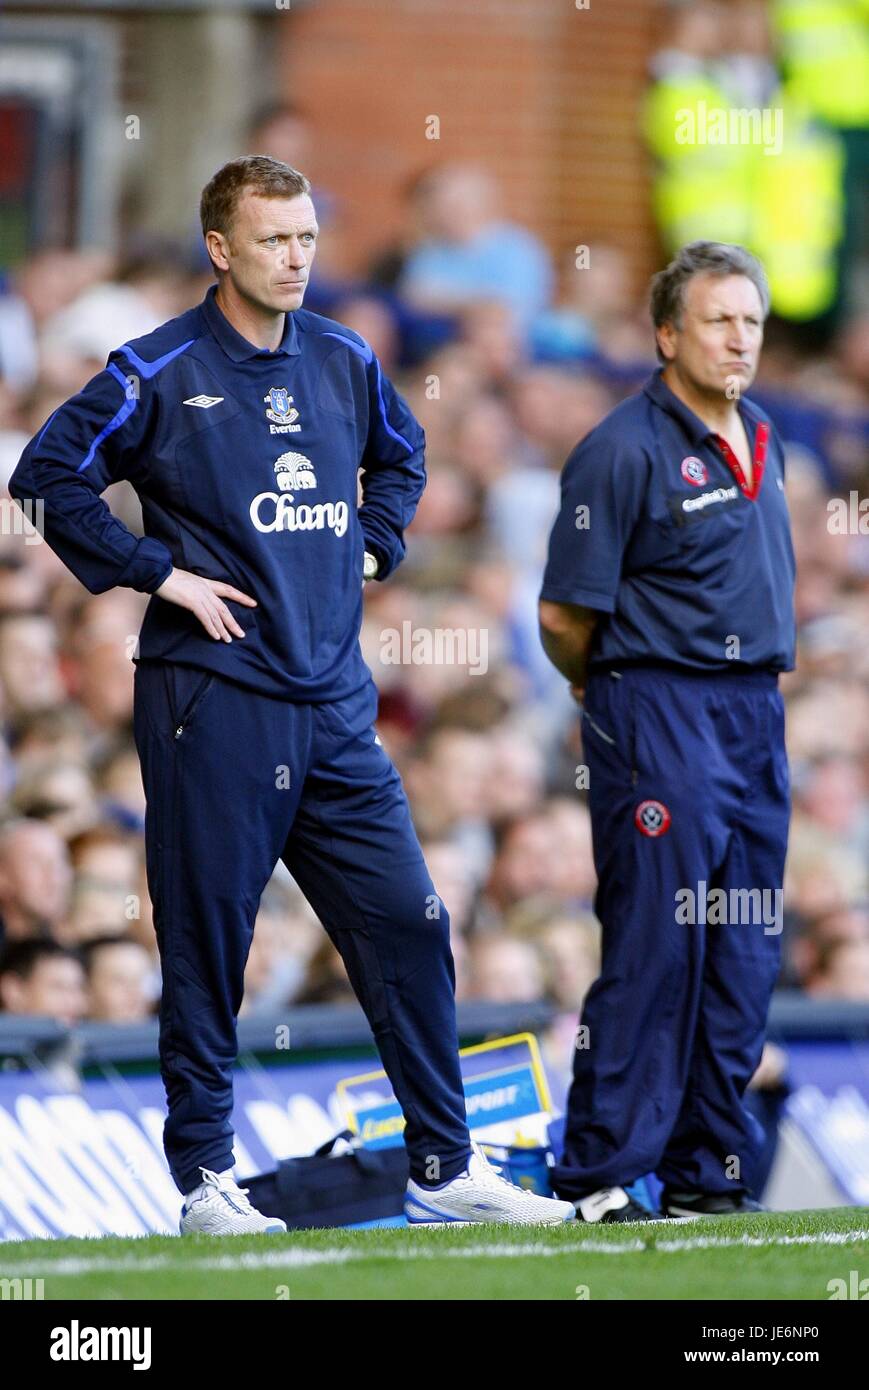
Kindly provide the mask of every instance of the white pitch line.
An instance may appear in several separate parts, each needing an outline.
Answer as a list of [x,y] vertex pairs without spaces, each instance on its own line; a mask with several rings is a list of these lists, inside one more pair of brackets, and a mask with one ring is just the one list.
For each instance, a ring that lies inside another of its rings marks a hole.
[[377,1260],[406,1261],[452,1259],[494,1259],[570,1257],[584,1254],[621,1255],[655,1251],[678,1253],[695,1250],[803,1245],[842,1245],[869,1239],[869,1229],[856,1231],[768,1237],[701,1237],[652,1243],[637,1240],[612,1244],[599,1241],[586,1241],[560,1246],[533,1244],[478,1245],[441,1250],[429,1247],[390,1250],[386,1247],[366,1249],[338,1248],[310,1251],[286,1249],[227,1254],[179,1260],[170,1255],[125,1258],[97,1257],[91,1259],[71,1256],[45,1260],[34,1256],[25,1263],[0,1264],[0,1277],[41,1277],[51,1274],[59,1276],[86,1274],[154,1273],[172,1269],[247,1270],[278,1268],[300,1268]]
[[837,1245],[846,1244],[856,1240],[869,1239],[869,1230],[858,1232],[836,1232],[795,1235],[784,1235],[768,1238],[745,1234],[737,1238],[719,1237],[698,1237],[690,1242],[672,1241],[662,1241],[657,1243],[655,1248],[667,1252],[688,1249],[704,1249],[738,1247],[749,1247],[805,1245]]
[[617,1246],[589,1243],[564,1249],[542,1246],[476,1246],[439,1252],[431,1249],[377,1250],[327,1249],[320,1251],[273,1250],[179,1260],[169,1255],[153,1256],[138,1260],[128,1259],[66,1257],[37,1264],[3,1265],[0,1277],[14,1277],[17,1270],[21,1276],[36,1277],[33,1272],[38,1268],[39,1276],[145,1272],[149,1273],[175,1269],[227,1270],[307,1267],[379,1260],[402,1262],[446,1258],[500,1258],[541,1257],[571,1254],[575,1251],[612,1254],[633,1253],[646,1248],[639,1242]]

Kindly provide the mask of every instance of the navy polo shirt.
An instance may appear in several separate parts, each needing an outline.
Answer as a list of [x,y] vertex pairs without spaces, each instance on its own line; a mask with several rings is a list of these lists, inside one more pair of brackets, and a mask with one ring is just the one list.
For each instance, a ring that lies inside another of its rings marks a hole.
[[621,403],[573,450],[563,469],[561,509],[552,530],[541,599],[598,609],[602,616],[593,636],[588,667],[657,662],[697,670],[731,670],[736,666],[777,671],[793,669],[795,641],[793,598],[795,567],[785,495],[783,452],[767,415],[744,397],[737,405],[754,455],[754,484],[750,490],[728,442],[721,439],[673,394],[657,369],[641,391]]
[[[377,556],[380,580],[405,556],[403,536],[425,485],[424,432],[384,374],[368,343],[341,323],[301,309],[286,314],[283,338],[277,350],[259,349],[236,331],[217,306],[213,285],[200,305],[111,353],[106,368],[54,413],[24,451],[8,485],[12,496],[24,503],[42,503],[42,531],[48,544],[93,594],[120,584],[154,594],[174,566],[229,583],[258,601],[256,609],[224,599],[246,635],[229,643],[213,639],[191,612],[154,595],[147,607],[136,659],[169,659],[220,672],[251,688],[296,700],[339,699],[372,679],[359,651],[364,550]],[[141,499],[145,536],[135,537],[100,497],[110,482],[127,478]]]

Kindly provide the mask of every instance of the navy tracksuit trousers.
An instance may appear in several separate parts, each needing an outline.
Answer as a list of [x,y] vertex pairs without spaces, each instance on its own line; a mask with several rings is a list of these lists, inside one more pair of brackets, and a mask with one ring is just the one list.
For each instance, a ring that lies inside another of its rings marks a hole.
[[[602,925],[602,972],[584,1000],[567,1107],[564,1152],[552,1175],[557,1194],[572,1200],[601,1188],[627,1184],[652,1171],[675,1192],[734,1193],[763,1140],[760,1128],[742,1101],[762,1051],[768,1005],[779,969],[781,921],[776,922],[774,890],[781,889],[790,810],[783,704],[775,676],[764,672],[684,673],[651,666],[590,674],[581,718],[598,888],[594,907]],[[730,891],[759,890],[750,898]]]
[[412,1177],[432,1178],[431,1157],[438,1157],[442,1182],[464,1169],[470,1150],[458,1054],[448,913],[436,894],[419,845],[399,776],[373,730],[378,698],[373,681],[353,696],[331,703],[294,703],[252,691],[209,671],[173,663],[138,661],[135,676],[134,729],[145,784],[147,873],[164,979],[160,1015],[160,1063],[169,1105],[163,1143],[173,1179],[184,1194],[201,1182],[200,1166],[220,1171],[233,1167],[232,1070],[237,1055],[236,1020],[243,995],[243,977],[260,898],[279,858],[283,860],[337,947],[372,1029],[384,1066],[406,1119],[405,1139]]

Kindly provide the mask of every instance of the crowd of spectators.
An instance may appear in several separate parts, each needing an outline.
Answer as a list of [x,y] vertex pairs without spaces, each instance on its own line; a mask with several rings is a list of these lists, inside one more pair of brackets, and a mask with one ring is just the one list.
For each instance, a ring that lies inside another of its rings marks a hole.
[[[352,285],[314,274],[307,306],[328,313],[364,335],[427,432],[428,485],[409,533],[407,559],[389,583],[367,585],[361,642],[381,694],[379,734],[402,774],[434,883],[450,913],[459,1000],[546,1001],[573,1017],[598,969],[599,931],[593,909],[595,878],[576,704],[538,645],[536,607],[548,533],[558,506],[560,468],[577,441],[656,367],[649,315],[621,248],[600,243],[557,265],[531,232],[504,219],[492,177],[469,166],[441,166],[415,181],[409,192],[407,235]],[[132,733],[133,651],[148,597],[125,588],[91,596],[36,536],[22,533],[6,497],[0,550],[0,1010],[78,1021],[139,1022],[157,1008],[161,980],[144,865],[144,799]],[[794,809],[785,891],[784,985],[818,997],[869,1000],[869,513],[858,506],[869,494],[869,313],[856,311],[821,357],[808,355],[778,331],[765,351],[753,396],[770,410],[786,442],[788,495],[798,562],[799,661],[785,678]],[[0,380],[0,484],[3,489],[24,445],[56,408],[104,366],[108,351],[200,301],[213,277],[182,248],[142,242],[119,260],[97,251],[42,250],[7,278],[0,301],[0,363],[16,363]],[[244,1014],[267,1014],[291,1004],[352,998],[341,960],[286,870],[280,865],[261,900],[249,962]],[[387,633],[464,633],[469,651],[445,647],[436,661],[388,661]],[[104,499],[132,529],[142,531],[139,500],[124,482],[109,487]],[[850,501],[850,527],[835,526],[828,504],[833,495]],[[232,814],[232,807],[201,806],[202,817]]]

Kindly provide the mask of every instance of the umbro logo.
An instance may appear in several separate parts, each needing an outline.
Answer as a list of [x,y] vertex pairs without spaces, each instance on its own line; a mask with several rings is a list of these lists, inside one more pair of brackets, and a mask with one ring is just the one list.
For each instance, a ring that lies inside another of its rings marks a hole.
[[202,394],[183,400],[184,405],[192,406],[207,409],[223,401],[223,397],[212,397]]

